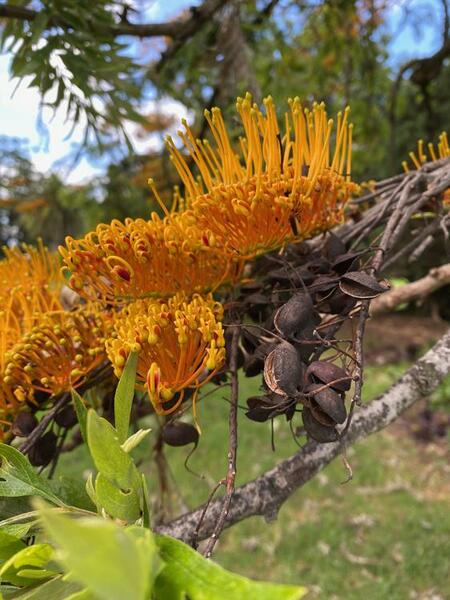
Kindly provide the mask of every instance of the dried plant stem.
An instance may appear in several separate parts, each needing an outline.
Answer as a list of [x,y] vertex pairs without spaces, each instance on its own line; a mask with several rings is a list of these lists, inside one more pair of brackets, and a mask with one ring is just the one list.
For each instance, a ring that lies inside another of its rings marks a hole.
[[219,536],[223,529],[228,515],[231,502],[235,488],[237,449],[237,419],[238,397],[239,393],[238,384],[238,366],[237,362],[238,354],[239,330],[238,327],[234,327],[232,333],[230,357],[231,385],[231,390],[229,420],[229,440],[228,463],[228,468],[226,480],[226,490],[221,511],[218,517],[216,525],[206,546],[204,554],[206,558],[210,558],[216,544]]

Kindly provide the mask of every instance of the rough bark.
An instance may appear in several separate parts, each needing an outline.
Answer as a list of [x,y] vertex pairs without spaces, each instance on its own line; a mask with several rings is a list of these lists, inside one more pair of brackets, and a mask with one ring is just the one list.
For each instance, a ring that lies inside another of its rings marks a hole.
[[[311,441],[295,454],[254,480],[236,489],[231,504],[225,527],[229,527],[251,516],[262,515],[269,521],[275,519],[282,504],[290,497],[292,493],[307,482],[344,450],[348,446],[386,427],[394,421],[408,408],[418,400],[430,394],[442,381],[450,371],[450,330],[394,384],[386,393],[356,411],[350,427],[344,439],[338,442],[327,444],[318,444]],[[202,506],[182,516],[168,524],[159,527],[158,531],[189,542],[202,513]],[[218,499],[210,504],[199,533],[199,539],[206,539],[213,531],[222,507],[222,500]]]

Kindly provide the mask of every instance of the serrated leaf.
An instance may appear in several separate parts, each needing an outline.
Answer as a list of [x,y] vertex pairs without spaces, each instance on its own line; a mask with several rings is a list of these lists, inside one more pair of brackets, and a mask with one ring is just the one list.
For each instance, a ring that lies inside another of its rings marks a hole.
[[45,569],[53,554],[53,548],[48,544],[38,544],[31,546],[27,546],[16,553],[5,562],[0,569],[0,579],[19,586],[26,586],[31,585],[40,579],[48,579],[57,576],[57,572]]
[[88,412],[82,398],[75,389],[71,389],[71,394],[77,416],[79,424],[82,437],[85,443],[87,443],[87,433],[86,429],[87,413]]
[[155,581],[155,600],[183,600],[187,597],[191,600],[241,600],[245,599],[272,600],[299,600],[307,593],[307,589],[303,587],[252,581],[246,578],[227,571],[213,562],[206,559],[193,549],[182,542],[166,536],[157,535],[156,539],[160,554],[166,565]]
[[115,425],[120,443],[123,443],[127,439],[129,426],[130,417],[135,385],[138,356],[138,352],[133,352],[129,355],[115,393],[114,404]]
[[56,557],[70,573],[72,578],[88,588],[99,600],[122,600],[129,598],[135,600],[146,600],[150,597],[153,581],[160,569],[161,565],[153,535],[150,530],[139,527],[123,528],[115,522],[94,517],[90,518],[72,519],[49,509],[42,509],[41,516],[43,526],[60,550]]
[[33,496],[38,495],[59,506],[65,506],[64,502],[53,493],[47,482],[38,475],[26,457],[16,449],[10,446],[4,444],[0,444],[0,456],[1,460],[0,473],[0,496],[12,497],[29,496]]
[[138,446],[141,442],[151,431],[151,429],[140,429],[135,433],[128,438],[121,446],[126,453],[130,453],[134,448]]

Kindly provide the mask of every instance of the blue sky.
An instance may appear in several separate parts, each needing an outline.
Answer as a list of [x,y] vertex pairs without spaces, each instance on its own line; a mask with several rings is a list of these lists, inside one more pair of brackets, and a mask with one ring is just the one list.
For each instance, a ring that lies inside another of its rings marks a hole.
[[[77,128],[69,140],[65,139],[70,128],[70,124],[64,122],[65,118],[63,109],[50,120],[51,115],[44,113],[44,119],[47,123],[48,136],[42,136],[37,127],[37,121],[39,113],[39,96],[36,91],[27,88],[25,80],[15,92],[17,81],[11,81],[8,72],[8,67],[11,57],[3,54],[0,59],[0,135],[29,139],[32,159],[38,169],[45,172],[51,170],[55,162],[69,153],[73,144],[79,142],[82,136],[82,128]],[[395,32],[399,26],[403,6],[407,5],[420,15],[419,22],[421,33],[420,37],[412,26],[404,27],[391,46],[392,60],[396,63],[400,63],[412,56],[428,55],[440,45],[440,32],[437,36],[437,25],[441,20],[440,16],[441,6],[440,0],[398,0],[389,11],[386,25],[389,32]],[[175,14],[181,9],[198,2],[183,0],[155,0],[146,11],[146,20],[155,22],[165,20]],[[67,179],[70,182],[80,182],[98,172],[98,168],[89,163],[85,158],[71,171]],[[165,100],[164,104],[167,110],[180,118],[187,116],[183,105]],[[137,140],[131,128],[130,133],[141,152],[153,145],[160,143],[159,139],[152,138],[147,141]]]

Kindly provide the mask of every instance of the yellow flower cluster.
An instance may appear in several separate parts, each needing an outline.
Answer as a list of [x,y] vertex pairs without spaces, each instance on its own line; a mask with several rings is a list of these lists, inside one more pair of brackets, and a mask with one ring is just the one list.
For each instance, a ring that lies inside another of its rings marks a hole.
[[66,237],[66,247],[59,248],[70,274],[69,285],[79,294],[90,300],[101,300],[111,304],[122,303],[139,298],[169,296],[178,292],[193,293],[213,289],[227,277],[230,267],[227,261],[213,252],[198,233],[195,219],[186,213],[175,213],[162,219],[154,212],[150,221],[126,219],[125,224],[115,220],[109,225],[102,224],[80,241]]
[[65,312],[61,299],[64,282],[60,272],[58,256],[52,254],[40,243],[37,248],[26,246],[20,248],[4,249],[5,258],[0,261],[0,280],[2,284],[0,298],[0,439],[6,436],[17,413],[28,408],[26,403],[37,403],[41,400],[76,387],[82,383],[90,372],[106,358],[104,343],[106,317],[94,306],[86,306],[73,312]]
[[190,301],[182,294],[178,294],[167,301],[150,299],[137,301],[125,307],[116,315],[113,336],[107,339],[106,344],[107,353],[114,367],[115,373],[119,378],[130,352],[138,352],[137,380],[140,384],[145,385],[156,413],[163,415],[172,413],[178,408],[183,400],[186,388],[197,388],[207,382],[222,365],[225,359],[224,338],[221,321],[223,314],[222,305],[214,300],[211,295],[206,296],[194,295]]
[[348,123],[349,108],[338,115],[337,128],[333,152],[331,141],[333,121],[328,119],[324,103],[314,104],[312,110],[303,108],[298,98],[289,101],[290,110],[285,115],[284,135],[281,134],[274,104],[270,96],[264,100],[265,115],[252,101],[249,94],[244,98],[238,98],[236,107],[246,135],[240,139],[240,155],[236,154],[227,133],[221,112],[217,109],[205,113],[216,147],[195,138],[187,123],[183,122],[185,131],[179,133],[185,148],[200,173],[200,178],[195,178],[185,158],[172,139],[168,140],[172,160],[186,188],[186,203],[200,228],[220,251],[233,260],[248,260],[260,254],[280,247],[287,242],[306,238],[316,233],[330,228],[342,221],[344,207],[351,193],[355,192],[357,187],[350,179],[351,163],[352,125]]
[[11,388],[16,399],[20,402],[36,400],[36,393],[42,392],[46,397],[76,388],[84,382],[89,374],[105,360],[105,339],[107,322],[93,306],[79,308],[72,312],[61,311],[42,315],[30,332],[25,334],[5,355],[4,382]]
[[[147,297],[168,297],[181,291],[187,294],[213,291],[225,282],[233,282],[240,276],[245,261],[295,240],[301,240],[342,222],[345,203],[357,187],[350,179],[351,161],[352,125],[348,123],[349,108],[338,115],[333,151],[331,139],[334,121],[328,119],[324,104],[314,104],[311,111],[302,107],[298,98],[290,101],[282,136],[272,98],[265,99],[265,114],[247,97],[237,100],[237,108],[246,136],[240,139],[240,154],[234,150],[219,108],[205,113],[214,143],[197,140],[186,123],[179,134],[184,146],[184,153],[170,137],[167,141],[173,163],[184,185],[185,197],[176,192],[172,209],[161,219],[154,213],[148,221],[141,219],[99,225],[96,230],[80,240],[66,238],[66,247],[60,248],[67,270],[71,273],[70,286],[89,300],[100,299],[109,303],[121,303]],[[156,198],[160,201],[156,190],[151,182]]]
[[179,148],[171,138],[167,140],[170,156],[184,187],[184,195],[176,190],[170,212],[163,204],[152,181],[150,186],[164,213],[162,219],[154,212],[149,219],[129,219],[100,225],[81,240],[66,237],[66,246],[60,248],[71,287],[84,298],[114,307],[114,333],[106,341],[107,353],[119,377],[130,352],[138,352],[138,384],[146,389],[156,412],[163,415],[176,411],[184,398],[187,387],[197,389],[212,377],[225,361],[224,339],[221,322],[223,309],[209,294],[223,284],[234,283],[240,278],[246,261],[296,240],[301,240],[342,222],[345,203],[357,187],[350,179],[351,163],[352,125],[348,123],[349,108],[338,115],[336,131],[333,136],[333,121],[328,119],[324,104],[314,104],[311,110],[303,108],[298,98],[289,101],[289,109],[284,118],[284,134],[280,129],[274,104],[270,97],[264,101],[264,113],[247,96],[236,101],[245,136],[239,140],[239,152],[234,148],[219,108],[205,113],[213,143],[197,139],[185,121],[179,134],[183,147]]

